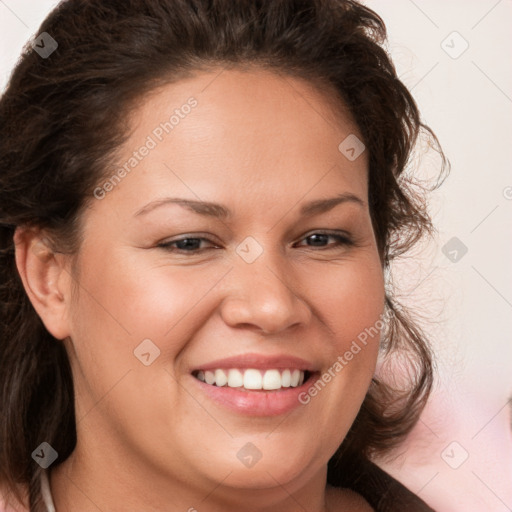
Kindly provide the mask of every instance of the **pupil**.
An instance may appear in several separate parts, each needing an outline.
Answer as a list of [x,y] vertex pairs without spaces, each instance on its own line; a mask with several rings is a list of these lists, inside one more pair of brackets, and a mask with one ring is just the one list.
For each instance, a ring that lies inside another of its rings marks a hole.
[[198,248],[198,244],[199,240],[197,239],[184,239],[179,241],[178,240],[177,244],[180,249],[191,249]]
[[313,242],[312,245],[322,245],[327,242],[328,235],[322,234],[314,234],[316,235],[312,235],[309,237],[308,238]]

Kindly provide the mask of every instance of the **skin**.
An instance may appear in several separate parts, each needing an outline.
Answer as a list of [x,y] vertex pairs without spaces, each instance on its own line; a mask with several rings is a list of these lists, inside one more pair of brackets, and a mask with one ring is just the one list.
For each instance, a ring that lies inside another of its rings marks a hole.
[[[252,352],[268,355],[284,353],[304,358],[325,373],[365,328],[375,325],[383,311],[384,281],[368,207],[367,152],[350,162],[337,148],[350,133],[360,136],[355,124],[331,94],[301,80],[257,69],[206,72],[160,89],[144,99],[130,118],[132,133],[117,156],[121,166],[159,124],[193,95],[199,103],[103,200],[93,199],[83,215],[83,241],[76,255],[53,253],[37,230],[17,229],[17,264],[29,297],[48,330],[65,344],[71,362],[76,395],[77,447],[70,457],[51,471],[51,488],[57,511],[188,511],[296,511],[373,510],[353,492],[326,487],[327,462],[343,440],[362,403],[375,369],[379,340],[376,335],[311,402],[280,416],[250,418],[216,404],[197,387],[189,370],[215,359]],[[205,217],[173,203],[140,215],[134,214],[151,202],[169,196],[220,203],[232,210],[232,218]],[[349,193],[362,200],[343,202],[323,213],[300,218],[300,208],[307,202]],[[132,352],[147,337],[159,348],[161,354],[149,367],[142,364]],[[250,235],[264,251],[253,263],[247,263],[235,250]],[[206,238],[195,253],[157,246],[178,238]],[[263,455],[257,464],[247,469],[236,456],[247,442],[253,443]],[[329,235],[316,246],[309,237],[320,230],[348,233],[354,244],[348,245]]]

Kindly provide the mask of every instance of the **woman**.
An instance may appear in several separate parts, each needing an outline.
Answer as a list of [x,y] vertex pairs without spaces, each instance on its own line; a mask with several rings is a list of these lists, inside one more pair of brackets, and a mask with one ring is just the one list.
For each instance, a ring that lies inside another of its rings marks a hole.
[[[424,336],[392,298],[386,273],[392,260],[432,229],[422,198],[408,190],[404,171],[419,132],[437,140],[421,122],[417,108],[381,45],[385,39],[384,23],[373,11],[353,1],[320,0],[279,2],[172,0],[64,1],[51,13],[18,64],[0,103],[1,263],[1,362],[0,479],[4,502],[15,509],[37,511],[139,510],[240,511],[432,510],[425,503],[371,461],[396,446],[415,425],[432,386],[432,358]],[[410,365],[407,384],[398,388],[378,378],[375,367],[405,353]]]

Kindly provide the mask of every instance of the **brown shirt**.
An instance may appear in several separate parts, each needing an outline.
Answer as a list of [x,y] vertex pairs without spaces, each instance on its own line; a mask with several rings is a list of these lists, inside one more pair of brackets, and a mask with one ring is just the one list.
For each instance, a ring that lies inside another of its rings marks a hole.
[[365,460],[353,460],[349,463],[345,463],[342,469],[332,461],[329,463],[328,482],[331,486],[348,488],[359,494],[378,512],[436,512],[432,508],[402,484],[371,461]]

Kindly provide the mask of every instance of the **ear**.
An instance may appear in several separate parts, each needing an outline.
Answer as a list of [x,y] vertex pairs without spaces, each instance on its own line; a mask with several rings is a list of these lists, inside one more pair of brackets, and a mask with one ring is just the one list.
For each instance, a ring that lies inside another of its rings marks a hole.
[[17,227],[14,236],[16,265],[26,292],[34,308],[49,332],[57,339],[66,339],[70,334],[70,328],[68,320],[71,295],[72,278],[67,268],[69,264],[69,256],[54,252],[48,239],[44,236],[44,232],[35,228]]

